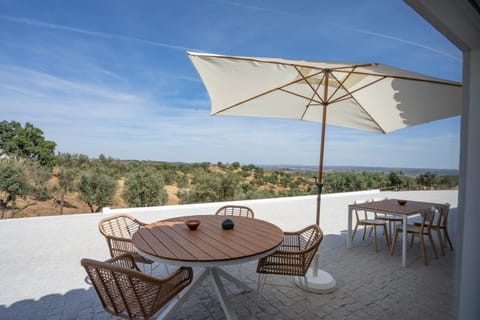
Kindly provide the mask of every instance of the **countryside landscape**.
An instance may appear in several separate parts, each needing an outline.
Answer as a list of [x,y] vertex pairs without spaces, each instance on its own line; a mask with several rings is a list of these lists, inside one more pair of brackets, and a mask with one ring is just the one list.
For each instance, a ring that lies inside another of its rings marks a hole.
[[[1,121],[0,126],[0,202],[2,219],[80,213],[99,212],[103,207],[118,208],[184,204],[195,203],[309,195],[315,194],[316,167],[300,166],[263,166],[236,162],[228,163],[187,163],[154,161],[122,160],[101,154],[96,159],[86,155],[55,152],[56,143],[45,139],[42,130],[29,123],[23,125],[15,121]],[[454,170],[442,170],[387,168],[328,167],[325,171],[323,193],[345,192],[371,189],[394,190],[408,190],[450,189],[458,187],[458,173]]]

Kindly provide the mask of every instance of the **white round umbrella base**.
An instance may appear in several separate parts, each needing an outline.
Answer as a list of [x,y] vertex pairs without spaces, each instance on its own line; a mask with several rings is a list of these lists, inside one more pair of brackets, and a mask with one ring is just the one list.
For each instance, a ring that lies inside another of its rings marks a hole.
[[296,285],[305,290],[310,292],[317,293],[329,293],[333,292],[336,288],[336,281],[328,272],[318,269],[317,276],[313,276],[313,269],[309,268],[305,276],[307,279],[307,288],[304,284],[304,280],[303,277],[296,277],[295,280]]

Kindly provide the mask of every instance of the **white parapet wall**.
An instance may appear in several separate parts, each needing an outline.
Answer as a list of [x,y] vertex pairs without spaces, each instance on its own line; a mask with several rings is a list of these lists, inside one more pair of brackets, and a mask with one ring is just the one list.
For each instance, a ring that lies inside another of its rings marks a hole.
[[[255,214],[255,218],[266,220],[278,225],[281,228],[285,230],[295,230],[311,224],[315,223],[316,201],[316,195],[276,198],[234,201],[178,205],[147,207],[125,208],[114,209],[106,208],[102,209],[103,214],[129,214],[146,219],[151,218],[154,214],[155,220],[171,218],[177,216],[185,216],[207,214],[212,214],[220,207],[227,204],[235,204],[251,207]],[[327,210],[325,201],[336,203],[335,199],[356,198],[363,198],[370,199],[381,192],[377,189],[370,190],[322,195],[322,209]]]

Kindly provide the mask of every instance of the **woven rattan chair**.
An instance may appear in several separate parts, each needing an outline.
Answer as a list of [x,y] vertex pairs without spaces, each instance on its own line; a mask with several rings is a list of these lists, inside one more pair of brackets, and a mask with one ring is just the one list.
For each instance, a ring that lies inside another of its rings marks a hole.
[[[363,226],[363,231],[362,240],[365,240],[366,230],[369,227],[371,227],[374,235],[374,247],[376,253],[377,251],[377,227],[383,227],[384,234],[386,239],[387,246],[389,247],[390,243],[387,228],[387,223],[385,220],[377,219],[369,219],[366,211],[363,211],[363,219],[360,215],[360,209],[354,209],[356,217],[356,224],[352,236],[352,241],[355,237],[356,233],[359,226]],[[357,200],[354,204],[359,204],[367,202],[366,200]]]
[[278,275],[296,276],[303,277],[305,286],[308,289],[308,284],[305,275],[317,251],[323,236],[322,230],[316,225],[312,225],[296,232],[285,232],[283,241],[276,252],[259,260],[257,266],[257,272],[259,275],[257,285],[257,292],[260,293],[265,283],[267,275],[273,274]]
[[156,278],[140,272],[131,254],[124,254],[103,262],[89,259],[82,259],[81,264],[85,269],[101,301],[103,308],[112,315],[128,319],[149,319],[155,314],[184,288],[190,284],[192,279],[192,268],[182,267],[164,278]]
[[[443,205],[438,205],[436,208],[438,213],[432,223],[431,231],[436,231],[438,237],[440,249],[443,256],[445,256],[445,252],[444,248],[446,245],[444,238],[445,238],[449,245],[451,250],[453,250],[453,246],[450,239],[447,228],[448,222],[448,216],[450,208],[450,203],[446,203]],[[418,222],[414,225],[421,225]],[[443,231],[443,237],[441,236]]]
[[234,205],[227,205],[218,209],[215,214],[217,215],[236,216],[242,216],[252,218],[254,218],[254,213],[252,209],[248,207],[244,206]]
[[136,262],[150,265],[154,262],[148,259],[147,259],[136,253],[132,241],[132,236],[140,227],[145,225],[145,223],[141,222],[133,217],[125,214],[119,214],[102,219],[99,223],[99,230],[106,239],[110,252],[111,258],[125,253],[129,253],[133,255]]
[[[425,210],[421,213],[422,217],[421,223],[413,224],[407,224],[407,235],[410,234],[412,235],[411,246],[413,245],[414,238],[417,237],[419,238],[422,250],[422,253],[425,265],[428,265],[428,262],[426,253],[424,236],[428,236],[432,249],[436,258],[438,258],[438,256],[434,242],[432,236],[431,229],[435,217],[436,209],[437,208],[433,207],[431,209]],[[403,232],[403,225],[397,225],[395,229],[395,234],[392,245],[391,251],[391,255],[395,254],[394,253],[395,247],[398,236],[399,233]]]

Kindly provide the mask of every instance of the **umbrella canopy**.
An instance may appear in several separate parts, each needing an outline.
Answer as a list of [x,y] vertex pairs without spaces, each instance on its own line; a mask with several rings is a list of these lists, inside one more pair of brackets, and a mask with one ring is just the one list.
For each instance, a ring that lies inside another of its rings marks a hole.
[[385,133],[423,123],[459,115],[461,104],[461,84],[375,63],[315,62],[311,61],[232,56],[186,52],[198,72],[210,96],[212,115],[249,116],[304,120],[322,123],[319,172],[319,188],[317,206],[317,224],[319,224],[321,186],[323,171],[323,157],[325,130],[327,124],[373,132]]

